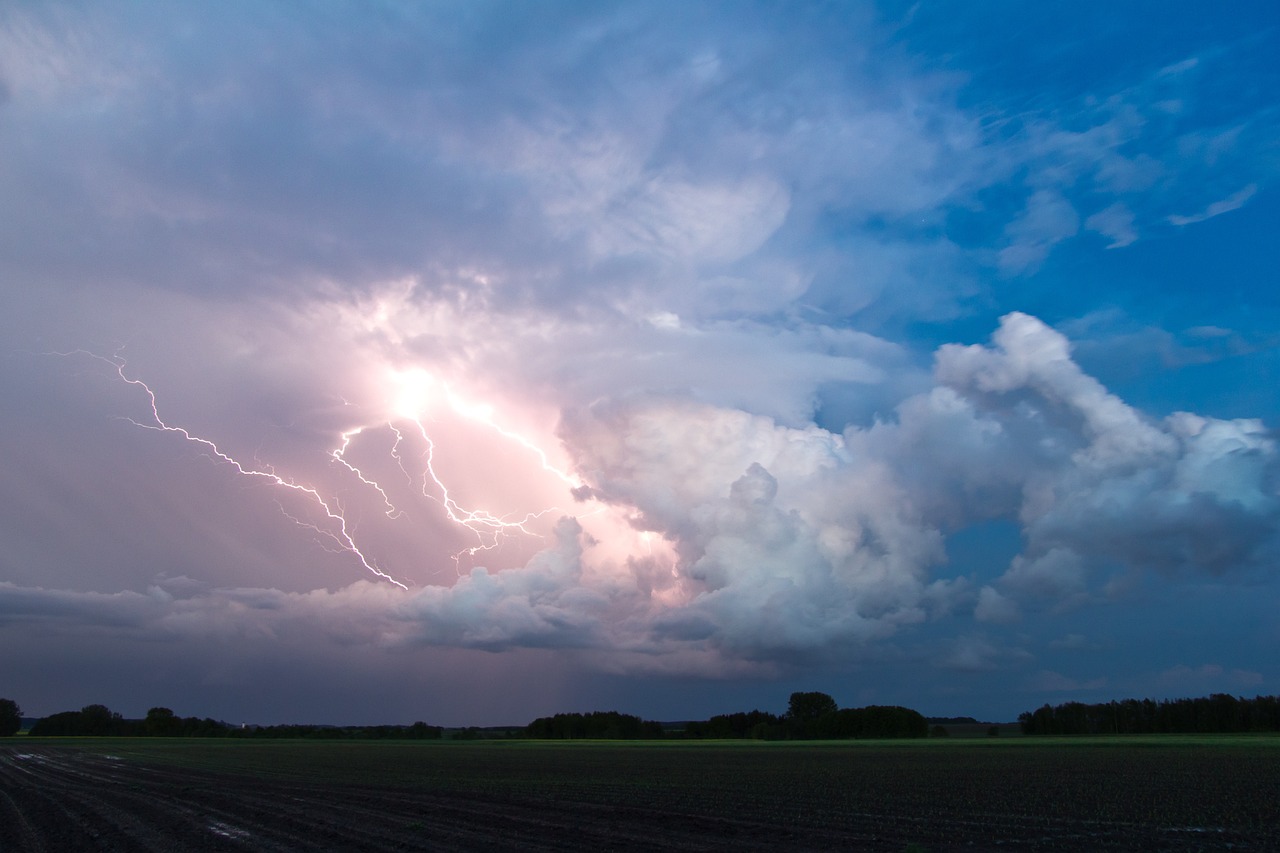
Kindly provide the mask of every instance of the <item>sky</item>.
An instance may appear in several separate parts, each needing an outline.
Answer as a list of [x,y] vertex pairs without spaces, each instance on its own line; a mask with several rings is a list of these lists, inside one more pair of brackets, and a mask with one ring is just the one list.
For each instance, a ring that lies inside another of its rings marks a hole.
[[130,717],[157,706],[231,722],[521,724],[554,712],[612,710],[668,721],[757,708],[781,713],[792,690],[827,691],[843,708],[882,703],[1003,722],[1047,702],[1280,693],[1280,286],[1279,12],[1273,3],[431,2],[146,4],[106,3],[9,2],[0,10],[0,692],[35,717],[101,702]]

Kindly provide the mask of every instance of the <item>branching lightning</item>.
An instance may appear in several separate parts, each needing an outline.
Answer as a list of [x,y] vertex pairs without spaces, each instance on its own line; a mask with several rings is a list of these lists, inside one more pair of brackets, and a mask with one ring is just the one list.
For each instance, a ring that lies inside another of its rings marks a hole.
[[[394,520],[406,516],[380,482],[347,457],[354,441],[370,432],[385,428],[395,437],[388,453],[415,490],[419,482],[422,496],[440,506],[447,520],[473,534],[476,544],[452,555],[456,566],[461,557],[495,549],[510,535],[539,537],[530,524],[557,508],[548,507],[516,517],[502,516],[483,509],[465,507],[456,500],[436,466],[437,445],[423,421],[428,399],[442,400],[454,413],[476,422],[536,456],[542,469],[570,488],[581,486],[580,480],[551,465],[547,453],[529,439],[494,422],[492,408],[463,400],[446,386],[420,370],[393,374],[400,391],[389,419],[356,426],[339,433],[337,444],[328,454],[331,461],[353,477],[365,489],[376,492],[387,517]],[[126,420],[141,428],[174,434],[205,449],[216,462],[232,466],[237,473],[301,495],[326,517],[318,524],[295,517],[282,507],[287,517],[321,537],[321,545],[331,552],[348,554],[370,573],[406,590],[410,587],[387,572],[358,544],[355,528],[338,496],[327,496],[316,488],[277,473],[272,466],[258,462],[252,465],[241,462],[209,439],[162,419],[156,394],[146,382],[126,372],[126,361],[117,353],[113,358],[81,350],[58,355],[84,355],[109,365],[120,381],[143,390],[149,405],[150,421]],[[405,458],[406,430],[395,421],[411,423],[424,444],[418,475]]]
[[[364,484],[377,491],[386,507],[386,513],[388,517],[394,519],[402,516],[403,512],[394,505],[385,490],[375,481],[367,478],[360,469],[347,461],[345,455],[353,438],[365,432],[365,427],[358,427],[341,433],[341,445],[330,452],[330,457],[353,474]],[[400,434],[397,430],[397,446],[400,439]]]
[[[491,407],[463,400],[446,383],[440,382],[420,369],[393,373],[393,378],[398,388],[398,395],[394,406],[396,414],[414,424],[426,448],[423,455],[422,496],[438,503],[451,521],[469,530],[476,536],[477,544],[454,555],[456,565],[464,554],[471,556],[497,548],[505,537],[514,534],[537,536],[527,526],[558,507],[547,507],[515,519],[499,516],[484,509],[467,509],[456,501],[435,467],[436,444],[427,430],[422,414],[432,397],[441,398],[452,411],[491,430],[503,438],[533,453],[539,461],[541,469],[571,488],[581,485],[580,481],[550,464],[546,452],[524,436],[503,427],[494,421]],[[394,424],[387,424],[397,435],[393,452],[402,469],[408,474],[398,450],[404,435]]]
[[[553,507],[527,514],[521,520],[511,521],[497,516],[485,510],[468,510],[459,505],[450,494],[447,485],[440,479],[434,467],[435,443],[430,437],[421,420],[414,420],[426,445],[422,495],[439,503],[450,520],[472,531],[480,543],[454,555],[455,564],[463,554],[472,555],[498,547],[503,537],[516,532],[528,535],[535,535],[525,526],[556,508]],[[431,484],[440,492],[439,498],[429,492]]]

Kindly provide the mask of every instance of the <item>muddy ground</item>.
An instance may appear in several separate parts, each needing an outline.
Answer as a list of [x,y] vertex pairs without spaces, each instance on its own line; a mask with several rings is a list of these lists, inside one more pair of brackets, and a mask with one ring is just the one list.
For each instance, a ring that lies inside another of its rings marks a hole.
[[962,803],[986,800],[972,791],[956,791],[953,803],[925,809],[895,790],[891,775],[880,782],[886,794],[873,808],[849,808],[849,797],[817,787],[794,798],[785,790],[769,797],[736,796],[728,775],[721,785],[710,768],[707,781],[727,795],[689,798],[692,781],[642,785],[634,795],[615,786],[577,786],[520,784],[486,792],[380,781],[374,784],[326,773],[324,779],[276,778],[261,772],[229,772],[171,765],[105,749],[16,742],[0,746],[0,851],[252,851],[757,850],[981,851],[986,850],[1280,850],[1280,828],[1252,817],[1236,826],[1178,825],[1167,820],[1119,820],[1076,809],[1020,809],[964,808]]

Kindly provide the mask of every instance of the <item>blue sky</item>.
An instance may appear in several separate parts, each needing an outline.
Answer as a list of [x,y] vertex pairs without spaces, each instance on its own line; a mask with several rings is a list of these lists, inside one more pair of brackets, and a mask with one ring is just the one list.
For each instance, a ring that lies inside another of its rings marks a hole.
[[1269,4],[765,3],[467,3],[294,6],[13,3],[0,13],[0,388],[10,402],[0,414],[0,630],[10,654],[0,691],[39,715],[100,701],[133,716],[154,705],[236,721],[523,723],[540,714],[607,707],[662,720],[784,705],[791,690],[827,690],[843,705],[904,704],[931,714],[1007,719],[1045,702],[1280,691],[1276,659],[1280,514],[1276,225],[1280,221],[1277,14]]

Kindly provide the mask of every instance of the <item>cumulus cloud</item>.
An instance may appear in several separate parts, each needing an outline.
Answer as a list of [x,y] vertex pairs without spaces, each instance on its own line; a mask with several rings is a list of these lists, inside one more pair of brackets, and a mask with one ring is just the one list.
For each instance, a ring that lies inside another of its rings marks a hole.
[[890,472],[850,454],[841,436],[813,426],[789,429],[761,416],[666,399],[596,407],[567,422],[566,443],[577,450],[577,463],[603,500],[635,507],[635,524],[673,541],[693,596],[682,606],[700,617],[695,622],[717,626],[713,641],[750,655],[768,650],[807,649],[874,638],[921,619],[926,565],[940,557],[940,535],[922,525],[909,503],[885,500],[894,488]]
[[582,582],[582,530],[576,521],[565,518],[557,526],[554,545],[538,553],[524,567],[491,573],[483,568],[476,568],[449,587],[426,587],[395,608],[396,620],[412,626],[403,641],[499,650],[518,646],[539,647],[571,647],[598,646],[604,642],[600,624],[612,604],[605,591],[591,588]]
[[974,618],[980,622],[1008,623],[1018,621],[1021,617],[1017,605],[994,588],[989,586],[985,586],[979,591],[978,602],[974,610]]
[[1052,548],[1041,556],[1029,559],[1021,555],[1015,557],[1002,580],[1005,585],[1025,596],[1047,599],[1064,604],[1069,604],[1083,593],[1086,587],[1083,562],[1079,556],[1068,548]]
[[1110,393],[1071,360],[1066,338],[1038,321],[1023,315],[1008,315],[993,338],[994,348],[945,346],[938,351],[938,379],[971,397],[985,418],[994,418],[1006,430],[1035,443],[1025,448],[1027,463],[1018,510],[1030,547],[1028,559],[1011,567],[1010,582],[1053,576],[1075,582],[1076,570],[1040,570],[1056,548],[1059,564],[1071,553],[1170,572],[1191,568],[1219,572],[1260,566],[1274,552],[1277,503],[1274,487],[1278,448],[1266,428],[1256,420],[1219,420],[1178,412],[1160,422],[1152,421]]

